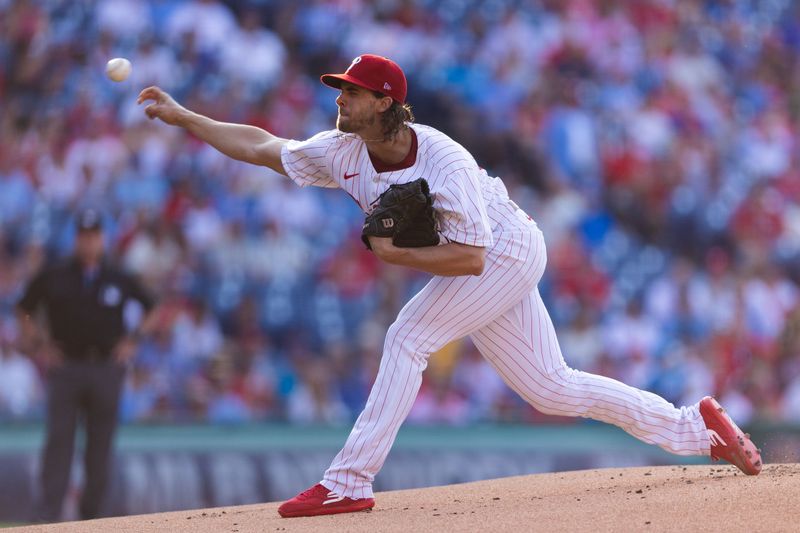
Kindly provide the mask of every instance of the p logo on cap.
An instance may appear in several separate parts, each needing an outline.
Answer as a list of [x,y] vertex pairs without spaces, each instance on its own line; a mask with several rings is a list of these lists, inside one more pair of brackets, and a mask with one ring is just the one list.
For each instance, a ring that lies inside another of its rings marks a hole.
[[331,87],[340,89],[342,80],[364,88],[375,91],[390,97],[401,104],[405,102],[407,91],[407,84],[405,76],[401,68],[393,61],[387,58],[371,54],[364,54],[354,58],[344,74],[326,74],[320,77],[321,82]]
[[346,69],[345,74],[349,73],[352,69],[354,65],[355,65],[361,61],[361,56],[357,56],[359,57],[354,58],[347,70]]

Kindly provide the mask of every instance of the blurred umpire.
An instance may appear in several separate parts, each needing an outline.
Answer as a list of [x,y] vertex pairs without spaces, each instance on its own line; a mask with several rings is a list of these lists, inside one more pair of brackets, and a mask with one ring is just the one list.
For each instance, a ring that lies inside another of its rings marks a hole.
[[135,352],[137,340],[152,314],[153,301],[137,281],[106,260],[102,218],[96,210],[84,210],[78,214],[74,255],[54,265],[48,265],[31,280],[18,304],[23,328],[23,338],[33,350],[47,353],[47,387],[46,444],[42,455],[41,494],[36,520],[49,522],[59,520],[63,501],[69,482],[78,418],[83,419],[86,431],[84,466],[86,483],[81,498],[79,512],[82,519],[96,518],[100,513],[108,483],[112,443],[116,428],[118,407],[127,361]]

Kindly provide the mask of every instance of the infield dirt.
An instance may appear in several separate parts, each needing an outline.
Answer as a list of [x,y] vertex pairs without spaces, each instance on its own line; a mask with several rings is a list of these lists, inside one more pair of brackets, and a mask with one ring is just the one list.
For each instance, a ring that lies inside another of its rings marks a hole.
[[281,519],[277,513],[278,503],[174,512],[8,529],[14,532],[47,532],[82,533],[107,532],[234,533],[279,531],[292,532],[339,532],[507,531],[630,532],[666,531],[685,532],[800,532],[800,464],[771,464],[757,477],[744,476],[731,466],[676,466],[580,471],[522,476],[440,487],[378,493],[374,510],[362,513],[306,518]]

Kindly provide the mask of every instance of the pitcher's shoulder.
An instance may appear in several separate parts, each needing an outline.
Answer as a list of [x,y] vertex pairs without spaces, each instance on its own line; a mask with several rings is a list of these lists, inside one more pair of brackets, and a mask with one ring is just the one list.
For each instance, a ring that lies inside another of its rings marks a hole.
[[454,139],[432,127],[414,124],[413,128],[418,137],[419,146],[418,151],[419,157],[425,159],[428,165],[440,173],[449,174],[459,171],[466,171],[471,172],[478,171],[479,167],[471,153]]
[[412,128],[419,138],[424,139],[430,138],[440,140],[448,140],[454,143],[457,143],[453,139],[443,132],[433,127],[427,125],[416,123],[408,123],[408,127]]
[[320,132],[305,140],[288,140],[283,147],[282,153],[284,157],[290,157],[299,158],[310,157],[314,158],[325,157],[334,153],[341,153],[353,147],[357,147],[360,140],[356,137],[334,129]]
[[359,140],[357,136],[343,132],[337,129],[332,129],[319,132],[314,135],[303,142],[309,143],[330,144],[350,143]]

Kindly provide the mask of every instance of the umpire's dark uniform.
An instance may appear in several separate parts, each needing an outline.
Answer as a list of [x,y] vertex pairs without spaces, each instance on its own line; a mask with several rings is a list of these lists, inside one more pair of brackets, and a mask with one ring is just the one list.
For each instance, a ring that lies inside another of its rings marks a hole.
[[107,487],[113,438],[117,423],[117,413],[126,365],[114,357],[115,346],[126,336],[125,315],[131,300],[138,301],[147,313],[153,307],[153,301],[134,279],[103,259],[103,238],[100,216],[94,211],[84,211],[79,216],[75,255],[63,262],[43,269],[27,286],[18,306],[22,313],[31,316],[41,308],[45,314],[51,340],[60,355],[60,361],[48,368],[47,432],[42,461],[42,491],[36,518],[43,521],[57,521],[60,517],[63,500],[67,489],[74,450],[75,433],[79,415],[84,421],[86,430],[85,475],[86,481],[80,503],[80,515],[84,520],[99,516]]

